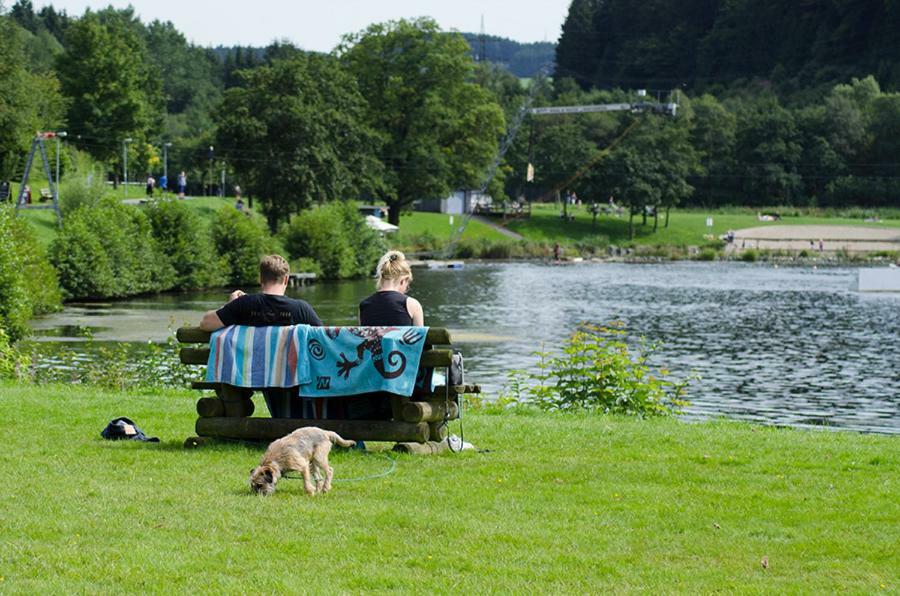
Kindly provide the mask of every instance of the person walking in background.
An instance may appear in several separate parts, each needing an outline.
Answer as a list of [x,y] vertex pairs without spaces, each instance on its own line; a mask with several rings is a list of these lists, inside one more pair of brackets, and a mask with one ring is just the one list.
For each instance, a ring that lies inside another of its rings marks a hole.
[[146,194],[148,198],[152,198],[156,182],[155,178],[151,175],[149,173],[146,182]]
[[183,171],[181,171],[178,177],[178,199],[185,199],[186,183],[186,173]]

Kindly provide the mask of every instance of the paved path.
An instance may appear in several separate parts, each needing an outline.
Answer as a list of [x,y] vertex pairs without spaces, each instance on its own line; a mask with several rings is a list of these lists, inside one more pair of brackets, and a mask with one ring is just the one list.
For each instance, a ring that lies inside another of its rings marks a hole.
[[471,218],[492,228],[507,237],[517,240],[524,240],[523,236],[496,223],[492,220],[482,216],[475,215]]

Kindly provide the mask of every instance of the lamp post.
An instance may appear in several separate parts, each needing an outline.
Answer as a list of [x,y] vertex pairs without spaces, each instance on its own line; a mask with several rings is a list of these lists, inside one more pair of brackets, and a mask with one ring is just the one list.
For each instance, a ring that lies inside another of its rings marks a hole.
[[208,185],[207,196],[211,196],[212,189],[213,183],[213,169],[214,147],[210,144],[208,158],[209,156],[209,172]]
[[124,196],[126,200],[128,197],[128,179],[127,156],[127,145],[132,142],[132,138],[128,137],[123,140],[123,158],[124,180]]
[[163,188],[164,192],[168,183],[167,165],[168,157],[167,159],[168,153],[168,148],[172,146],[172,142],[168,142],[163,144],[164,156],[164,173],[163,175],[166,183]]
[[56,200],[58,205],[59,197],[60,166],[60,139],[67,137],[67,131],[61,131],[56,133],[56,159],[55,186]]

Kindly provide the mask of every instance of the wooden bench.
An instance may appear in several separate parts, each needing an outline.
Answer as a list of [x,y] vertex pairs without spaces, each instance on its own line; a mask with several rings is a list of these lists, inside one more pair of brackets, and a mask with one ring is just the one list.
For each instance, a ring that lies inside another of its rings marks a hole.
[[[446,440],[448,432],[447,421],[459,418],[459,400],[461,395],[480,393],[479,385],[449,385],[437,386],[434,391],[416,391],[412,397],[391,396],[391,420],[361,420],[252,417],[256,409],[252,398],[254,391],[266,388],[249,389],[218,383],[192,382],[192,390],[211,391],[215,394],[202,397],[197,402],[198,419],[195,428],[197,435],[186,440],[185,447],[197,447],[209,438],[260,441],[272,441],[302,427],[315,426],[336,432],[345,438],[360,441],[388,441],[400,443],[423,443]],[[419,368],[448,369],[451,365],[453,353],[449,331],[443,328],[429,328]],[[181,348],[179,355],[182,363],[192,365],[204,365],[208,362],[210,333],[194,327],[182,327],[175,332],[178,342],[188,345]]]

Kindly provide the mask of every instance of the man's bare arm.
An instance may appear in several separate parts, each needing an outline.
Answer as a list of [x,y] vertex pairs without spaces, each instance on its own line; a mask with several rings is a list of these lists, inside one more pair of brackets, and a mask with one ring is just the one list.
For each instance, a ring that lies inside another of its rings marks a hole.
[[199,328],[204,331],[214,331],[224,327],[224,325],[215,310],[211,310],[205,313],[199,325]]

